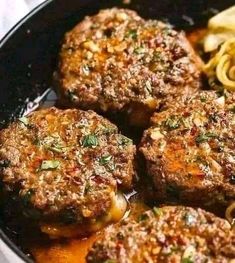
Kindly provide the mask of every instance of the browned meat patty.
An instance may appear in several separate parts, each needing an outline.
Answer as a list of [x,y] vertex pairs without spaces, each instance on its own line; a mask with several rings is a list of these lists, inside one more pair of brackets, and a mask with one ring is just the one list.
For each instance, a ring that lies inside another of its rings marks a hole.
[[133,116],[132,121],[140,124],[146,121],[144,112],[151,112],[157,107],[176,97],[184,98],[196,91],[200,85],[200,74],[201,62],[187,40],[183,32],[175,32],[170,25],[154,20],[145,20],[138,16],[134,11],[114,8],[113,9],[103,10],[93,17],[87,17],[66,35],[60,55],[59,71],[58,75],[61,99],[69,105],[75,105],[84,108],[106,111],[126,111]]
[[235,198],[235,96],[230,94],[220,97],[213,91],[200,92],[186,101],[184,106],[180,105],[172,105],[171,109],[155,114],[152,120],[153,126],[145,131],[140,147],[140,150],[143,154],[146,160],[148,173],[153,178],[157,199],[162,200],[173,199],[182,201],[187,204],[210,208],[214,207],[219,209],[224,208]]
[[128,219],[123,220],[119,224],[112,226],[105,230],[104,236],[94,244],[87,257],[87,262],[92,263],[151,263],[156,262],[173,263],[195,263],[214,262],[223,263],[234,262],[235,256],[235,232],[231,230],[229,223],[226,220],[218,218],[212,214],[199,209],[178,206],[170,207],[156,208],[141,215],[137,221]]
[[[95,223],[99,224],[103,221],[109,221],[118,218],[123,211],[123,199],[117,195],[118,189],[131,189],[134,172],[133,165],[135,150],[131,140],[118,133],[117,127],[104,118],[91,111],[83,111],[74,109],[68,110],[62,110],[51,108],[37,111],[12,123],[7,129],[0,131],[0,177],[7,192],[18,195],[21,201],[23,213],[28,217],[38,220],[43,224],[43,232],[52,232],[56,235],[60,235],[58,229],[50,228],[50,224],[63,227],[63,223],[72,224],[71,231],[75,234],[74,225],[82,223],[85,232],[87,223],[90,228],[96,228]],[[47,228],[44,224],[49,224]]]

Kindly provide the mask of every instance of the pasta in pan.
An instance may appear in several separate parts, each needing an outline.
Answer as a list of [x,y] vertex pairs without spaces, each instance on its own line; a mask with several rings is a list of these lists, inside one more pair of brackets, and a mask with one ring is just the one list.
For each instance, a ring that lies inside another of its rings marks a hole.
[[204,40],[204,51],[206,52],[210,52],[214,51],[223,43],[227,40],[233,38],[231,37],[235,37],[235,6],[233,6],[219,13],[213,17],[208,21],[208,33]]
[[227,89],[233,91],[235,90],[235,37],[224,42],[221,46],[219,50],[211,59],[205,66],[204,69],[205,72],[209,78],[210,82],[212,79],[212,81],[218,79],[223,86]]

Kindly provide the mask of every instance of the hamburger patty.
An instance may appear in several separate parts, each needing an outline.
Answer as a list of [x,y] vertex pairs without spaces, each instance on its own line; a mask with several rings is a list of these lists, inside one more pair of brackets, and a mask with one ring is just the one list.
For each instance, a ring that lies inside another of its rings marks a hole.
[[[42,223],[54,223],[71,225],[83,223],[84,231],[87,223],[95,223],[102,219],[109,221],[118,217],[120,213],[115,208],[119,209],[119,201],[124,202],[116,192],[121,189],[131,189],[134,172],[133,165],[135,150],[131,140],[118,133],[117,127],[106,119],[91,111],[83,111],[74,109],[64,110],[50,108],[37,111],[11,124],[7,129],[0,131],[0,176],[6,192],[16,195],[21,201],[23,213],[28,217],[38,220]],[[44,232],[48,229],[44,224]],[[108,215],[111,210],[114,214]]]
[[186,101],[184,106],[180,105],[172,105],[171,109],[157,113],[152,118],[152,127],[145,131],[140,146],[140,150],[143,154],[146,160],[148,173],[153,178],[157,199],[162,200],[173,200],[182,201],[187,204],[210,208],[214,207],[220,209],[227,206],[229,202],[235,199],[235,157],[234,153],[235,147],[235,95],[227,94],[219,98],[217,93],[212,91],[199,92],[199,93]]
[[182,99],[195,92],[200,85],[200,74],[201,62],[190,45],[183,32],[177,32],[168,24],[154,20],[144,20],[133,11],[114,8],[100,11],[96,16],[87,17],[66,35],[60,55],[59,71],[58,75],[61,99],[68,104],[90,109],[100,110],[104,112],[111,110],[116,111],[124,110],[135,116],[134,121],[139,118],[135,111],[143,115],[143,110],[152,112],[157,107],[176,97]]
[[201,262],[213,262],[228,263],[235,259],[235,234],[231,229],[229,224],[226,220],[218,218],[212,214],[199,209],[195,209],[187,207],[166,207],[160,208],[155,208],[143,214],[136,220],[126,219],[117,224],[106,229],[102,238],[94,244],[87,256],[87,262],[92,263],[120,263],[165,262],[184,263]]

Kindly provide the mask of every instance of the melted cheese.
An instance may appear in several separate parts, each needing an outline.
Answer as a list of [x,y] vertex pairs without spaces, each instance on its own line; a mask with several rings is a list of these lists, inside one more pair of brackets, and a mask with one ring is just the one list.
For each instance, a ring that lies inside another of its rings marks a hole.
[[[102,235],[102,230],[98,233],[94,234],[87,238],[83,239],[69,239],[65,241],[63,240],[51,240],[50,244],[40,243],[36,245],[33,241],[30,250],[34,258],[36,263],[48,263],[46,262],[53,263],[85,263],[86,261],[85,259],[89,249],[96,240]],[[125,213],[125,218],[126,216],[137,219],[139,215],[149,209],[144,203],[137,200],[138,201],[134,200],[139,196],[133,196],[134,201],[131,201],[130,206],[127,213]],[[124,204],[122,198],[124,198],[121,194],[115,198],[118,203],[118,206]],[[113,214],[118,216],[118,213],[116,214],[115,208]]]
[[44,233],[48,234],[51,239],[55,239],[63,237],[68,238],[79,236],[82,236],[98,231],[103,228],[107,225],[111,223],[118,222],[124,215],[127,209],[127,202],[124,196],[120,193],[118,194],[113,196],[111,208],[110,209],[105,216],[102,216],[102,217],[83,224],[76,224],[63,226],[54,224],[55,225],[43,224],[41,226],[41,231]]

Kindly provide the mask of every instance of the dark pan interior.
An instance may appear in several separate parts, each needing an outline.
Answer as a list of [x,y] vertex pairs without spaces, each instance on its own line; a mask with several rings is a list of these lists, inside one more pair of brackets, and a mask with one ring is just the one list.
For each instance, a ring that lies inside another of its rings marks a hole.
[[[87,15],[95,14],[99,9],[117,6],[137,10],[140,15],[147,18],[163,19],[167,20],[177,28],[189,30],[195,27],[206,26],[208,18],[218,11],[226,8],[234,4],[234,0],[215,1],[215,0],[147,0],[132,0],[130,4],[124,4],[123,1],[103,0],[48,0],[32,12],[7,34],[0,44],[0,128],[3,128],[8,122],[21,115],[25,110],[30,101],[33,101],[47,89],[52,87],[52,75],[57,63],[57,55],[64,33],[70,29]],[[0,236],[15,252],[19,253],[15,245],[3,234],[4,226],[2,225],[3,231],[0,232]]]

